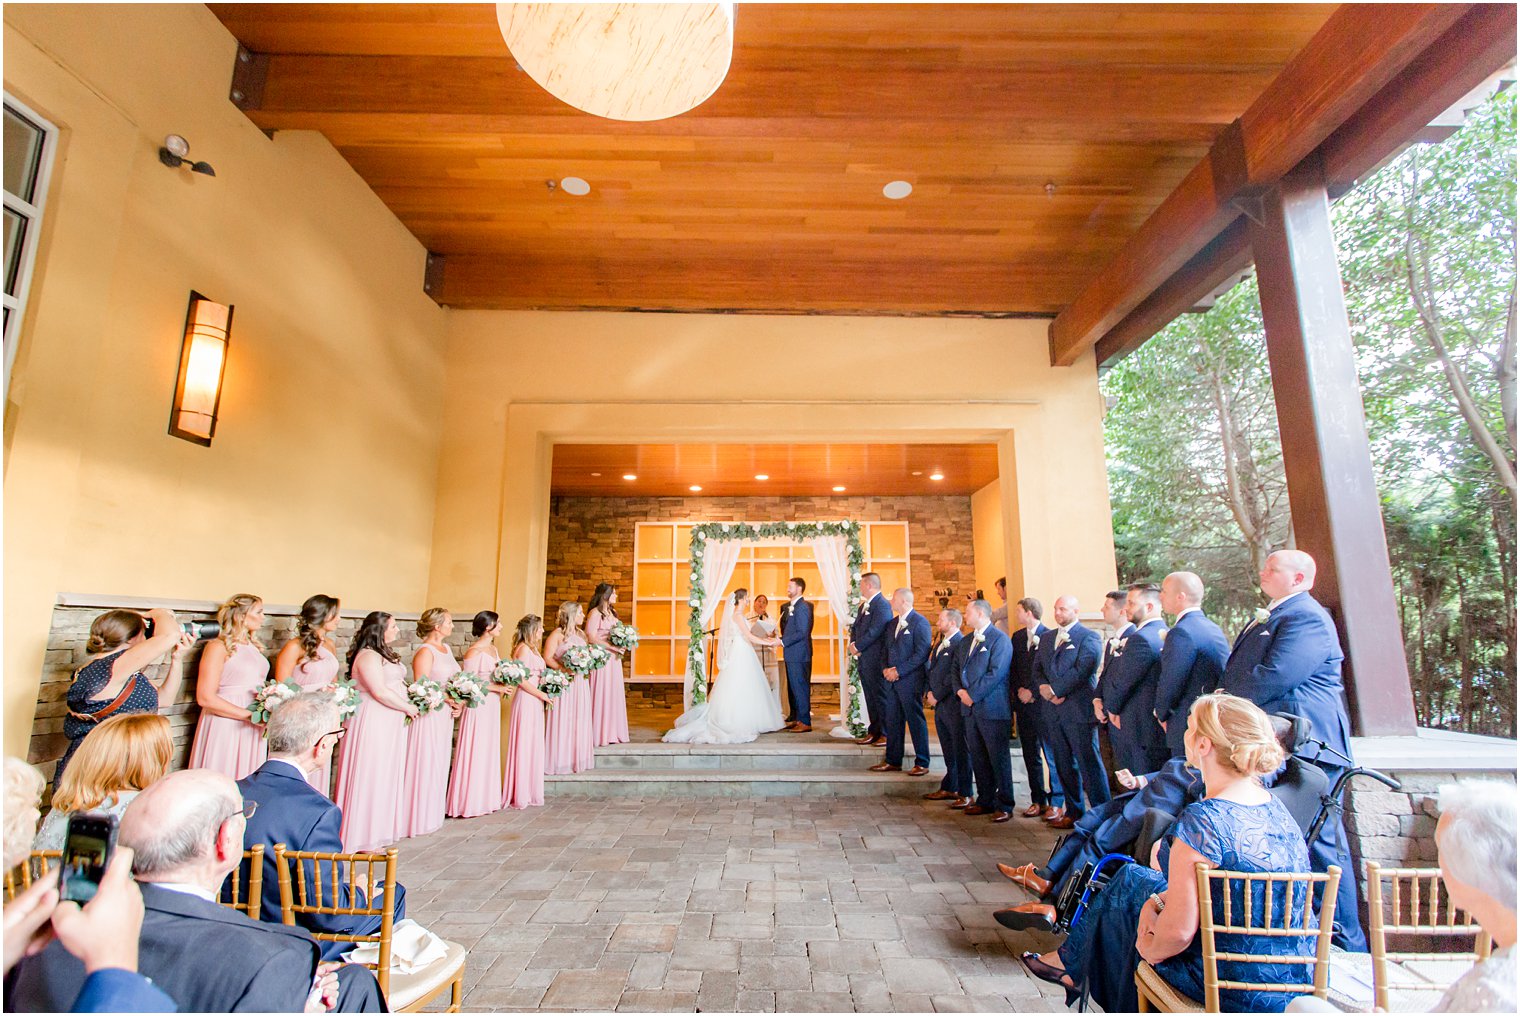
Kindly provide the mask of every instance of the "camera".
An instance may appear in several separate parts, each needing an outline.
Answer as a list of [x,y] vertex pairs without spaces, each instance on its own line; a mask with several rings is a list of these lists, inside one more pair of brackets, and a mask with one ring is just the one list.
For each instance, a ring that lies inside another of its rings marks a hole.
[[[185,633],[190,635],[197,640],[205,640],[218,637],[221,631],[219,623],[215,620],[187,621],[180,623],[179,628]],[[145,619],[145,637],[152,638],[156,627],[154,620],[150,617]]]

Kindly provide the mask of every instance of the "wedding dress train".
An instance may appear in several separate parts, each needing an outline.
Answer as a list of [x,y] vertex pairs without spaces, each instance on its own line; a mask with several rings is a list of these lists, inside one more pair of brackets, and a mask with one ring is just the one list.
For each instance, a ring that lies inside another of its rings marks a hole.
[[701,744],[737,744],[756,740],[759,734],[781,729],[785,722],[777,697],[769,683],[754,648],[737,629],[737,611],[731,611],[722,628],[718,648],[718,673],[707,701],[693,706],[677,720],[675,727],[662,737],[664,742]]

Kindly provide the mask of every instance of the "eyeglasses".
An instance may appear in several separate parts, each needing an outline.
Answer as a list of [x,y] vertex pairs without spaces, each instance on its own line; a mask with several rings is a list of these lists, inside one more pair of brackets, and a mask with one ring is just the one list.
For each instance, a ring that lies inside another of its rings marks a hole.
[[245,800],[241,808],[227,815],[222,821],[224,822],[236,816],[240,815],[246,820],[251,819],[257,811],[258,806],[258,802],[254,800]]
[[324,738],[330,736],[340,740],[346,735],[346,728],[338,728],[338,729],[330,731],[323,735]]

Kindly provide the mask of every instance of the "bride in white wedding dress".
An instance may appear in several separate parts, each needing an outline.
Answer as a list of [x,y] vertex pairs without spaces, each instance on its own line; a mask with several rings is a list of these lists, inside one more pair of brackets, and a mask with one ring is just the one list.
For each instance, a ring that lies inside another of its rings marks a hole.
[[717,677],[706,702],[694,706],[678,719],[675,727],[664,735],[663,741],[698,744],[734,744],[754,741],[760,733],[778,730],[785,724],[777,696],[770,686],[754,647],[780,645],[780,640],[756,637],[743,620],[751,599],[746,589],[735,590],[719,638],[717,652]]

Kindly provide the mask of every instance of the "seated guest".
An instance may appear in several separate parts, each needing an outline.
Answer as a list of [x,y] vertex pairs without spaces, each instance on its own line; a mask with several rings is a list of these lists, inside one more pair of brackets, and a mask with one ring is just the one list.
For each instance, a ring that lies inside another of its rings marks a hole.
[[1493,938],[1494,951],[1448,989],[1432,1012],[1515,1012],[1517,1008],[1516,915],[1517,816],[1514,785],[1490,781],[1465,781],[1440,788],[1440,815],[1435,834],[1442,876],[1453,903],[1472,917]]
[[[350,964],[331,969],[321,964],[319,947],[304,929],[251,921],[245,915],[216,903],[216,893],[242,855],[245,816],[249,810],[229,776],[209,770],[186,770],[169,775],[143,791],[122,816],[118,844],[131,848],[145,911],[138,947],[139,970],[174,1000],[180,1012],[219,1012],[382,1011],[384,1004],[373,976],[366,968]],[[6,998],[7,1008],[26,1011],[63,1011],[74,1000],[85,980],[86,968],[57,941],[16,965]]]
[[[245,849],[260,843],[265,844],[260,920],[279,924],[282,919],[274,845],[281,842],[290,850],[341,853],[341,809],[309,782],[311,774],[326,771],[336,744],[344,734],[333,699],[326,693],[306,693],[286,703],[272,715],[267,728],[269,759],[256,771],[237,783],[244,800],[258,805],[246,824]],[[372,915],[334,915],[297,913],[296,923],[314,933],[378,934],[382,918]],[[347,942],[320,942],[325,959],[334,959],[355,946]],[[398,884],[394,910],[397,922],[405,917],[405,889]],[[333,884],[323,879],[323,904],[332,904]],[[350,905],[347,881],[337,886],[342,905]],[[246,861],[239,867],[242,884],[247,885],[248,872]],[[307,885],[316,884],[307,861]],[[366,905],[362,897],[355,905]]]
[[84,737],[70,767],[58,782],[52,801],[52,808],[31,846],[35,850],[62,850],[69,816],[76,812],[105,812],[119,817],[138,793],[167,773],[174,750],[168,718],[158,714],[130,714],[113,716],[103,721]]
[[[1195,1000],[1203,997],[1196,863],[1238,872],[1305,873],[1311,870],[1303,833],[1285,807],[1262,786],[1261,777],[1278,769],[1284,756],[1265,713],[1245,699],[1213,693],[1197,699],[1190,712],[1185,741],[1188,760],[1203,774],[1205,798],[1185,809],[1173,828],[1174,842],[1161,850],[1160,864],[1166,873],[1138,864],[1126,864],[1087,908],[1060,949],[1041,955],[1026,951],[1021,960],[1034,976],[1069,987],[1069,1000],[1085,980],[1093,999],[1107,1012],[1137,1011],[1134,977],[1140,958],[1148,961],[1171,986]],[[1314,952],[1313,938],[1259,935],[1220,935],[1219,951],[1307,958]],[[1220,980],[1273,983],[1303,980],[1302,963],[1263,964],[1220,959]],[[1220,999],[1224,1011],[1282,1011],[1290,997],[1284,993],[1224,988]],[[1290,924],[1303,919],[1303,886],[1288,900],[1285,893],[1273,894],[1270,904],[1276,926],[1287,913]],[[1226,905],[1237,915],[1245,912],[1244,888],[1237,883],[1215,901],[1215,918],[1222,921]],[[1252,904],[1260,913],[1268,903],[1258,892]]]

